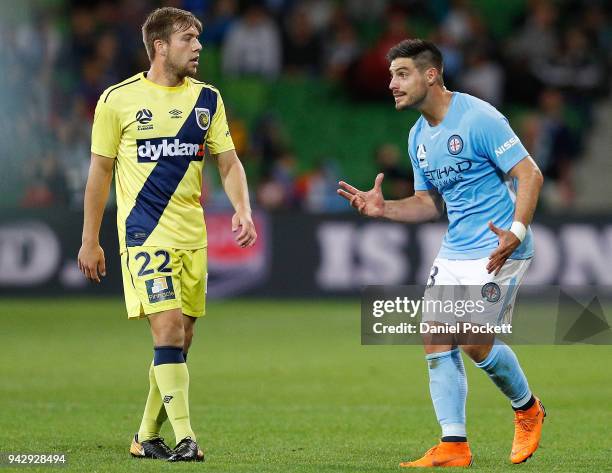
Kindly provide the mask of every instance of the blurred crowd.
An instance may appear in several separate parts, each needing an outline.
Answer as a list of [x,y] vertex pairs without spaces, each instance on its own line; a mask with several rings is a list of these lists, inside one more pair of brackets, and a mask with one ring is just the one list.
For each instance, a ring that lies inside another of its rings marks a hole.
[[[2,185],[18,194],[17,204],[25,207],[80,206],[87,174],[91,124],[96,101],[104,88],[149,67],[140,32],[141,23],[154,6],[170,5],[190,10],[204,21],[203,44],[219,52],[221,72],[226,77],[250,76],[269,83],[286,76],[304,76],[337,85],[353,101],[388,100],[388,66],[385,55],[390,47],[405,38],[420,36],[434,40],[444,53],[446,87],[473,94],[512,114],[513,124],[563,202],[570,207],[575,198],[574,174],[594,119],[593,104],[607,96],[612,55],[612,32],[609,2],[530,0],[513,14],[508,13],[501,28],[468,0],[345,0],[265,0],[240,2],[236,0],[174,0],[157,2],[138,0],[72,2],[30,1],[31,8],[23,15],[0,17],[0,102],[7,113],[0,115],[0,143],[6,163]],[[270,209],[301,209],[312,212],[340,211],[348,207],[335,196],[336,182],[347,164],[331,158],[322,158],[305,171],[292,145],[301,137],[288,136],[282,118],[261,109],[261,116],[250,128],[234,115],[232,132],[241,149],[241,158],[254,164],[247,167],[258,205]],[[389,198],[403,198],[412,192],[411,171],[405,150],[384,142],[370,151],[379,169],[386,173],[385,192]],[[214,201],[220,193],[211,192],[205,197]]]

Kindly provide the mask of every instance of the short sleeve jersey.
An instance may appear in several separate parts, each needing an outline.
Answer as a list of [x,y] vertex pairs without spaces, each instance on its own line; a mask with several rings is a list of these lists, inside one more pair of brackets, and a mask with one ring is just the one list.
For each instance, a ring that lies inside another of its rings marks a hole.
[[185,249],[194,249],[207,247],[206,231],[200,199],[205,146],[213,155],[234,149],[220,92],[209,85],[187,77],[181,85],[174,87],[164,87],[147,80],[144,73],[140,73],[104,91],[97,104],[92,131],[91,152],[115,160],[115,179],[118,211],[117,216],[119,240],[121,252],[131,246],[158,246]]
[[[506,118],[490,104],[467,94],[454,92],[446,115],[440,124],[433,127],[421,116],[410,131],[408,143],[410,157],[414,173],[414,186],[417,191],[435,189],[442,197],[446,205],[449,225],[438,256],[449,259],[477,259],[487,257],[498,245],[498,238],[488,227],[489,220],[502,229],[509,229],[514,218],[516,181],[507,174],[515,165],[528,156],[527,151],[511,128]],[[510,257],[514,259],[525,259],[533,256],[533,236],[529,228],[526,238]]]

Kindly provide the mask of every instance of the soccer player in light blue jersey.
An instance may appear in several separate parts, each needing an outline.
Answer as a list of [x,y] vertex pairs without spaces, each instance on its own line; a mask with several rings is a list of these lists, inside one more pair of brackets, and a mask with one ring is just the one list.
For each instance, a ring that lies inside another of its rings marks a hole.
[[[422,115],[409,132],[408,149],[414,173],[415,195],[401,200],[385,201],[381,189],[383,174],[377,174],[373,189],[363,192],[341,180],[338,193],[363,215],[413,223],[429,221],[441,217],[446,206],[449,225],[439,253],[433,263],[428,286],[462,285],[482,287],[482,299],[500,304],[505,320],[510,319],[517,288],[528,267],[534,251],[530,226],[543,180],[541,172],[510,126],[507,119],[490,104],[467,94],[449,91],[444,87],[442,54],[433,43],[418,39],[404,40],[389,51],[391,80],[389,87],[393,94],[397,111],[415,107]],[[424,338],[430,381],[430,391],[434,409],[442,431],[442,440],[419,460],[401,463],[402,467],[469,466],[472,462],[472,454],[467,439],[465,413],[467,382],[459,347],[484,371],[509,400],[515,412],[515,432],[510,459],[515,464],[528,459],[538,447],[545,413],[542,403],[533,395],[515,354],[510,347],[491,336],[479,344],[462,344],[451,338],[443,343]]]

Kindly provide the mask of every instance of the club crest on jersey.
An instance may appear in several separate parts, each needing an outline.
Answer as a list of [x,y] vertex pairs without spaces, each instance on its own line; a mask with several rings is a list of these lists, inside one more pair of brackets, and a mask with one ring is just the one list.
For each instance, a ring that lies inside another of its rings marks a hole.
[[202,108],[196,107],[195,110],[196,117],[196,121],[198,125],[201,129],[205,131],[209,128],[210,124],[210,112],[208,108]]
[[457,136],[456,134],[451,136],[448,140],[447,144],[448,150],[450,154],[455,155],[459,154],[463,149],[464,144],[462,139],[458,134]]
[[489,282],[482,286],[481,290],[481,294],[484,299],[491,303],[495,303],[499,301],[501,297],[501,291],[500,286],[493,282]]
[[419,168],[423,168],[428,167],[428,163],[426,157],[426,148],[424,144],[419,144],[417,147],[417,156]]

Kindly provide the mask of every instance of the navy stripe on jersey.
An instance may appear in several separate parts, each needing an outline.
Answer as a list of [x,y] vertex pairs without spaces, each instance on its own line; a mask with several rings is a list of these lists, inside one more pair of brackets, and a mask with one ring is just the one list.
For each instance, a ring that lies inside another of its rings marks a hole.
[[133,80],[129,82],[122,84],[119,85],[109,90],[104,100],[104,102],[105,104],[110,94],[114,91],[120,88],[128,85],[131,84],[140,80],[140,76],[139,78]]
[[219,91],[216,87],[212,86],[212,85],[205,82],[199,81],[192,78],[190,78],[191,82],[195,84],[201,85],[205,85],[218,93]]
[[[191,161],[202,160],[202,155],[182,155],[168,156],[160,155],[156,157],[157,163],[146,180],[136,199],[135,204],[126,220],[126,244],[131,247],[143,245],[146,240],[156,227],[169,202],[188,169]],[[155,145],[159,153],[162,140],[166,140],[165,152],[171,146],[176,147],[176,142],[183,144],[201,144],[205,142],[206,133],[197,125],[195,108],[208,108],[211,121],[217,109],[217,94],[209,88],[203,88],[194,107],[188,116],[185,122],[175,137],[151,139],[148,147],[143,144],[138,146],[137,158],[141,163],[147,159],[141,159],[141,150],[145,157],[155,157]]]

